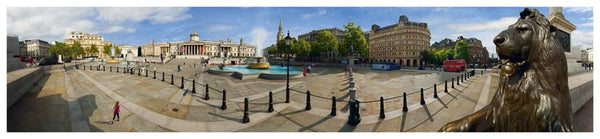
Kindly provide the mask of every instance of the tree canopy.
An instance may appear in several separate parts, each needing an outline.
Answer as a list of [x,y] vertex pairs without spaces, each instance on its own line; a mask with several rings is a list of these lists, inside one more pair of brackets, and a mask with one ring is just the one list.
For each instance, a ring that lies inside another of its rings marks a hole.
[[339,45],[338,51],[341,56],[343,56],[348,55],[350,47],[352,46],[354,50],[354,52],[352,52],[359,55],[362,57],[368,57],[368,48],[369,48],[368,44],[366,40],[365,33],[364,33],[359,25],[355,27],[355,26],[354,22],[351,22],[346,25],[342,26],[344,27],[346,33],[342,42],[342,45]]
[[315,43],[314,41],[312,47],[314,48],[310,49],[312,50],[311,55],[315,56],[319,56],[321,52],[334,52],[338,51],[338,41],[335,35],[333,35],[330,31],[326,30],[323,30],[318,32]]
[[468,62],[469,62],[470,58],[470,55],[468,49],[468,44],[463,40],[458,40],[456,43],[454,50],[454,59],[463,59]]

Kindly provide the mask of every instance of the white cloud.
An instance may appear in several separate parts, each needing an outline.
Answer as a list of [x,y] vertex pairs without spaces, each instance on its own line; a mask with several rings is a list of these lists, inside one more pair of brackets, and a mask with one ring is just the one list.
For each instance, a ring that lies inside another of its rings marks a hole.
[[160,24],[179,21],[191,18],[191,15],[186,12],[190,9],[188,8],[134,8],[112,7],[108,7],[104,8],[97,8],[98,12],[96,19],[107,22],[111,24],[118,24],[126,22],[132,22],[137,23],[146,20],[153,24]]
[[103,31],[105,33],[114,33],[121,32],[128,33],[132,33],[136,31],[134,28],[130,28],[121,26],[113,26],[109,28],[108,28]]
[[451,8],[438,7],[431,9],[435,12],[448,12],[452,9]]
[[154,24],[160,24],[172,22],[180,21],[188,19],[192,17],[191,15],[187,13],[189,9],[190,8],[170,8],[160,7],[162,8],[157,8],[157,9],[156,13],[152,16],[150,18],[150,22]]
[[478,31],[494,29],[500,29],[507,28],[507,26],[512,24],[516,22],[518,18],[516,17],[504,17],[498,20],[481,23],[476,23],[456,24],[450,24],[446,26],[448,28],[452,30],[459,31]]
[[586,48],[590,48],[593,47],[593,31],[582,31],[576,30],[571,33],[571,45],[582,49]]
[[26,8],[21,7],[17,8],[7,8],[7,33],[18,35],[20,40],[29,39],[42,39],[48,41],[58,41],[64,39],[65,34],[70,31],[79,30],[94,32],[97,26],[94,21],[90,19],[96,13],[93,8],[32,8],[28,7]]
[[136,31],[134,27],[138,22],[147,21],[153,24],[160,24],[174,22],[188,19],[192,16],[187,13],[190,8],[124,8],[120,7],[114,8],[58,8],[51,7],[41,8],[17,7],[11,7],[7,9],[7,32],[10,34],[18,35],[20,40],[29,39],[42,39],[50,42],[55,41],[63,41],[66,34],[70,31],[81,31],[91,33],[115,33],[119,32],[128,33],[132,33]]
[[589,22],[581,24],[583,26],[593,26],[593,22]]
[[327,12],[326,10],[320,9],[319,10],[319,11],[312,13],[303,14],[301,18],[303,19],[307,19],[311,18],[315,16],[321,16],[326,14]]
[[262,50],[265,46],[264,45],[268,35],[268,32],[262,27],[256,27],[249,33],[251,36],[252,42],[257,48],[256,52],[257,56],[262,56]]
[[229,25],[221,24],[214,24],[216,25],[212,25],[206,29],[207,31],[212,32],[218,32],[229,31],[233,29],[233,27]]
[[568,13],[581,13],[590,12],[594,9],[591,7],[567,7],[563,9]]

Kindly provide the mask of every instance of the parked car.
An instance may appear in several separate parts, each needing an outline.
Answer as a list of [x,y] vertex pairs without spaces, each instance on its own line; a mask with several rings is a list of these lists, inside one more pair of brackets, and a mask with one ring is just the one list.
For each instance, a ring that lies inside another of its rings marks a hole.
[[40,65],[53,65],[58,63],[55,59],[48,57],[46,58],[44,58],[40,59],[39,64]]

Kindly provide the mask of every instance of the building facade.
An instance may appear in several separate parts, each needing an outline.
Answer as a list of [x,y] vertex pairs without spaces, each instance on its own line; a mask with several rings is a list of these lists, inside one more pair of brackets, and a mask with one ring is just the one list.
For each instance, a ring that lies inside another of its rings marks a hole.
[[142,45],[142,56],[159,56],[162,54],[166,56],[176,56],[188,58],[198,58],[221,57],[256,57],[256,46],[245,44],[242,38],[239,43],[233,42],[230,38],[226,41],[212,41],[200,40],[198,33],[194,31],[190,35],[190,40],[183,42],[171,42],[155,43],[152,39],[150,44]]
[[21,44],[23,45],[24,49],[21,50],[25,50],[25,55],[22,56],[37,58],[45,57],[49,56],[48,53],[48,51],[51,46],[52,45],[47,42],[42,40],[36,39],[32,40],[23,40]]
[[[470,56],[470,60],[468,62],[470,65],[478,67],[482,66],[486,66],[490,64],[489,61],[489,54],[486,48],[482,46],[482,42],[479,39],[475,38],[464,38],[463,36],[459,36],[456,41],[461,40],[462,40],[466,42],[467,43]],[[438,42],[433,43],[430,48],[441,49],[453,49],[457,42],[447,38],[444,39]]]
[[79,42],[83,48],[88,48],[94,45],[98,48],[98,52],[95,54],[90,54],[92,55],[97,56],[101,58],[108,58],[109,56],[102,53],[104,48],[102,47],[108,45],[112,46],[114,42],[104,41],[104,40],[102,36],[97,34],[92,34],[76,31],[72,31],[66,34],[65,44],[69,45],[73,45],[75,42]]
[[155,43],[153,39],[151,39],[149,44],[145,44],[141,46],[142,52],[141,56],[156,57],[157,57],[161,55],[162,54],[165,56],[173,56],[177,55],[177,49],[181,44],[181,42],[165,42]]
[[120,45],[116,47],[120,49],[121,49],[121,53],[117,54],[115,54],[115,56],[120,55],[119,57],[124,57],[127,53],[131,52],[133,55],[133,57],[137,57],[138,55],[138,48],[139,48],[138,46],[128,45]]
[[431,38],[429,29],[426,23],[411,22],[405,15],[400,15],[398,23],[383,27],[375,24],[371,26],[371,31],[368,31],[369,56],[370,62],[392,62],[402,66],[417,67],[421,65],[422,63],[420,59],[420,51],[429,50],[430,40]]

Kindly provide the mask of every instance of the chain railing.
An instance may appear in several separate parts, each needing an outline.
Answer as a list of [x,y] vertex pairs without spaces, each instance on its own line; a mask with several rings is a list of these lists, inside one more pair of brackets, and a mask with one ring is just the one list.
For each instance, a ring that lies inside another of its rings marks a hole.
[[[268,112],[273,112],[273,96],[286,91],[285,89],[274,92],[269,91],[269,102],[249,102],[247,97],[243,102],[237,101],[227,100],[226,95],[227,90],[221,90],[213,87],[208,84],[202,84],[197,82],[193,79],[187,79],[183,76],[177,77],[174,73],[170,74],[165,72],[161,72],[161,78],[157,77],[156,71],[151,71],[147,69],[142,70],[138,68],[138,72],[137,76],[143,76],[159,80],[166,83],[176,86],[180,86],[181,89],[185,89],[186,81],[192,83],[192,96],[201,97],[200,93],[204,92],[204,100],[210,100],[210,93],[217,92],[221,95],[220,99],[217,97],[212,97],[222,101],[221,108],[223,110],[227,109],[227,102],[241,104],[239,103],[244,103],[245,108],[244,111],[244,117],[242,123],[246,123],[247,118],[248,106],[249,104],[256,105],[269,105]],[[407,112],[407,96],[420,93],[421,95],[420,101],[421,105],[424,105],[424,98],[423,94],[424,90],[428,90],[434,88],[434,98],[437,98],[437,92],[441,92],[436,88],[439,86],[444,86],[444,91],[440,91],[447,93],[448,87],[447,80],[439,84],[434,84],[434,86],[423,88],[419,90],[407,93],[405,92],[401,95],[384,98],[380,95],[379,99],[360,102],[361,103],[380,103],[380,118],[386,118],[383,110],[384,102],[402,98],[403,100],[403,111]],[[305,110],[311,110],[310,98],[313,97],[324,100],[332,100],[332,109],[331,116],[335,116],[336,112],[335,104],[338,102],[344,102],[348,103],[349,101],[341,98],[320,96],[310,92],[309,89],[305,91],[289,88],[289,90],[297,93],[306,95],[306,106]],[[109,66],[109,73],[114,71],[119,72],[119,68],[123,68],[122,72],[126,74],[135,75],[136,68],[130,67],[128,69],[124,66],[115,66],[113,71],[113,66]],[[476,75],[474,70],[468,72],[462,73],[456,78],[457,86],[459,82],[463,82],[471,77]],[[101,67],[101,65],[89,65],[88,70],[93,70],[106,72],[106,67]],[[80,70],[82,66],[85,71],[86,67],[85,63],[82,63],[69,66],[64,66],[65,69],[74,67]],[[204,91],[198,90],[196,89],[196,85],[204,87]],[[177,78],[181,79],[180,85],[176,83]],[[454,88],[454,78],[452,78],[452,88]],[[171,79],[167,81],[169,75]],[[152,73],[151,77],[148,72]]]

